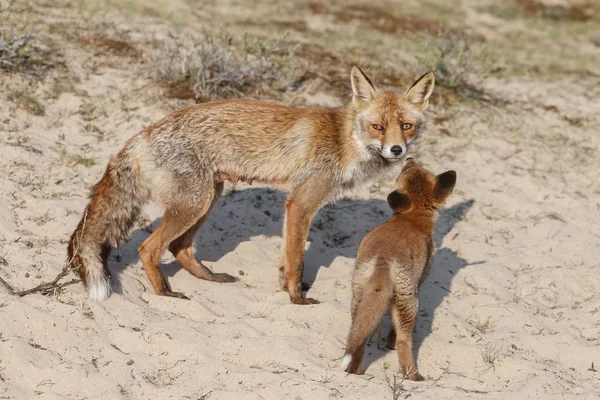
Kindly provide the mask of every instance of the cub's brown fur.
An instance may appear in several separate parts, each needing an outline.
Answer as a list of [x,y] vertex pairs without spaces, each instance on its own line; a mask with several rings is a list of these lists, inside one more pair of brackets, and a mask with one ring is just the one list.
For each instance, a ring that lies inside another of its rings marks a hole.
[[418,307],[418,288],[428,273],[430,261],[433,253],[433,230],[438,210],[453,190],[456,180],[456,172],[448,171],[436,176],[423,168],[410,157],[396,183],[395,190],[388,197],[388,202],[395,214],[386,222],[375,229],[364,238],[359,247],[353,278],[352,323],[342,367],[348,373],[362,374],[362,364],[366,343],[379,324],[384,312],[388,309],[393,323],[388,338],[388,348],[396,348],[402,373],[408,380],[424,380],[416,369],[412,354],[412,332],[415,324]]
[[194,257],[192,246],[194,237],[223,192],[224,181],[266,182],[285,190],[287,194],[283,252],[280,271],[281,288],[288,291],[292,303],[307,304],[314,301],[302,298],[301,287],[305,243],[312,218],[322,205],[395,164],[404,157],[410,144],[416,139],[424,123],[424,116],[434,85],[433,73],[425,74],[406,92],[393,88],[375,89],[364,73],[355,67],[351,75],[353,99],[347,106],[335,109],[286,107],[250,100],[226,100],[196,105],[172,113],[131,138],[120,152],[110,160],[104,176],[91,192],[91,200],[68,246],[69,258],[86,285],[91,298],[104,301],[111,291],[107,259],[110,247],[125,238],[144,204],[154,198],[164,207],[164,217],[154,232],[139,248],[140,259],[156,294],[184,298],[184,294],[171,291],[159,269],[161,253],[168,248],[185,269],[198,278],[220,282],[231,282],[236,279],[226,274],[213,273]]

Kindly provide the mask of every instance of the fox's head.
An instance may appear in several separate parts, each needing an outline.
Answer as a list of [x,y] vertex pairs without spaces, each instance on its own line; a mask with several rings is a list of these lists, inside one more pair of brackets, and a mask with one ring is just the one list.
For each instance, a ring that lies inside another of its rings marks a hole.
[[406,155],[408,148],[417,137],[425,120],[424,115],[429,103],[429,98],[433,90],[435,81],[434,74],[429,72],[420,77],[406,92],[393,88],[376,89],[368,78],[360,68],[354,67],[351,73],[351,78],[353,93],[353,103],[356,113],[353,130],[354,138],[360,146],[372,152],[376,152],[389,161],[399,161]]
[[406,163],[402,171],[395,184],[395,190],[389,194],[387,200],[390,207],[397,213],[408,212],[414,210],[424,209],[435,211],[441,207],[446,199],[452,192],[456,182],[456,172],[452,170],[436,175],[425,169],[412,158],[408,158]]

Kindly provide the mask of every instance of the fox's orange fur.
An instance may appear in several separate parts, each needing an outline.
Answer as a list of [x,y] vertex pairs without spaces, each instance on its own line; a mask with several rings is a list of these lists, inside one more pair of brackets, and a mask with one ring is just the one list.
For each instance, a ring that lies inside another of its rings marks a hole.
[[395,214],[386,222],[375,229],[364,238],[359,247],[353,278],[352,323],[342,367],[348,373],[362,374],[362,364],[366,343],[379,324],[385,311],[389,310],[393,324],[388,337],[388,347],[397,349],[401,372],[408,380],[424,380],[416,368],[412,354],[412,334],[415,324],[418,307],[418,289],[428,272],[430,261],[433,254],[433,231],[437,211],[453,190],[456,180],[456,173],[451,171],[435,176],[410,158],[403,169],[395,185],[395,191],[388,196],[388,202]]
[[186,297],[171,291],[159,269],[160,254],[167,248],[190,273],[202,279],[221,282],[235,281],[231,275],[213,273],[194,257],[192,247],[193,238],[222,193],[225,180],[270,183],[287,192],[284,238],[285,242],[281,263],[281,287],[288,291],[292,302],[299,304],[311,303],[311,299],[302,299],[301,286],[305,243],[312,218],[323,204],[390,167],[403,158],[409,145],[418,135],[424,123],[424,115],[434,84],[433,73],[424,74],[406,93],[394,88],[375,89],[364,73],[355,67],[352,71],[353,100],[347,106],[335,109],[319,108],[294,108],[247,100],[216,101],[193,106],[171,113],[130,139],[119,153],[110,160],[104,176],[92,191],[89,205],[69,244],[69,257],[87,286],[90,298],[105,300],[111,292],[107,259],[110,247],[125,238],[143,205],[153,198],[164,207],[164,216],[158,227],[139,249],[140,258],[156,293],[161,295]]

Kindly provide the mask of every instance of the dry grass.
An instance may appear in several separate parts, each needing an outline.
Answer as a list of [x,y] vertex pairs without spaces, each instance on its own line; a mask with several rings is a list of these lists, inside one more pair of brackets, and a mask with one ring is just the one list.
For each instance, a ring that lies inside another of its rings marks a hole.
[[0,69],[9,72],[18,72],[30,75],[41,76],[54,66],[49,59],[50,53],[46,50],[31,36],[25,33],[12,36],[10,33],[0,32]]
[[76,155],[69,154],[64,151],[61,153],[60,164],[65,165],[72,167],[76,165],[81,165],[85,167],[90,167],[96,165],[96,161],[92,158]]
[[512,0],[514,1],[498,2],[490,6],[482,7],[482,10],[502,19],[513,20],[520,18],[536,18],[559,22],[563,21],[568,22],[586,22],[600,19],[600,8],[597,3],[593,1],[562,4],[549,4],[547,2],[536,0]]
[[43,116],[45,113],[45,109],[43,105],[36,99],[32,96],[26,93],[22,92],[12,92],[7,98],[12,101],[20,108],[24,109],[28,112],[34,115],[39,116]]
[[17,7],[11,2],[5,7],[0,9],[0,71],[15,72],[36,76],[42,76],[50,69],[54,66],[53,59],[54,54],[36,38],[27,32],[28,24],[27,15],[28,7]]
[[461,93],[475,95],[481,92],[481,83],[492,74],[500,71],[501,67],[498,56],[485,46],[475,46],[473,38],[463,33],[450,32],[446,31],[434,37],[428,46],[428,51],[422,56],[416,56],[422,64],[435,73],[437,85]]
[[485,367],[482,373],[492,369],[495,371],[496,366],[502,359],[506,355],[506,351],[503,351],[503,345],[498,343],[487,343],[484,348],[479,349],[480,354],[485,365]]
[[291,60],[295,48],[280,40],[265,41],[245,36],[238,41],[224,32],[217,35],[206,33],[200,38],[186,42],[174,40],[166,44],[163,52],[155,58],[158,76],[169,88],[169,96],[177,98],[194,98],[199,102],[222,98],[239,97],[243,95],[259,95],[267,91],[274,92],[287,90],[294,80],[295,73]]
[[467,322],[475,328],[481,333],[484,334],[490,331],[494,326],[494,324],[490,317],[487,317],[487,319],[483,320],[477,315],[475,315],[467,320]]
[[597,2],[590,1],[582,3],[573,3],[564,5],[560,4],[550,4],[537,0],[520,0],[516,3],[523,9],[525,16],[548,19],[554,21],[568,21],[583,22],[600,19],[600,8]]
[[82,44],[86,46],[94,46],[104,48],[114,52],[118,54],[126,54],[135,55],[139,53],[137,49],[131,44],[125,41],[121,40],[112,39],[108,37],[101,35],[91,35],[87,36],[78,37],[78,41]]
[[381,32],[388,33],[401,33],[412,32],[436,34],[440,33],[443,29],[440,22],[426,18],[422,16],[405,14],[401,15],[397,15],[388,8],[384,8],[368,4],[355,4],[345,5],[336,8],[322,3],[313,2],[309,4],[309,10],[314,14],[320,14],[331,15],[337,23],[348,24],[357,24],[363,27],[375,29]]
[[389,370],[391,364],[384,362],[382,366],[386,381],[392,393],[392,400],[397,400],[401,398],[401,396],[406,399],[406,395],[410,396],[410,394],[406,392],[402,385],[406,377],[399,373],[398,372],[394,373],[390,376],[387,371]]

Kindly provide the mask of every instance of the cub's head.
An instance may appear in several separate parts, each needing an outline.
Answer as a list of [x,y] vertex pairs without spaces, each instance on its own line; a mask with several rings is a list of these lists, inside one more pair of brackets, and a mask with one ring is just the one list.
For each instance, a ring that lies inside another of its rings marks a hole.
[[425,119],[424,112],[428,107],[429,99],[434,87],[435,80],[433,72],[428,72],[422,76],[405,92],[395,88],[389,88],[375,89],[369,78],[357,67],[353,67],[351,75],[353,94],[353,105],[356,111],[356,116],[354,122],[354,138],[360,146],[378,154],[390,162],[399,161],[406,155],[408,148],[418,136]]
[[412,158],[408,158],[406,164],[396,182],[394,191],[389,194],[387,200],[389,205],[395,212],[399,213],[422,209],[435,211],[442,207],[445,200],[453,191],[456,181],[456,172],[452,170],[436,175],[425,169]]

